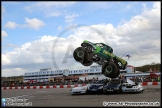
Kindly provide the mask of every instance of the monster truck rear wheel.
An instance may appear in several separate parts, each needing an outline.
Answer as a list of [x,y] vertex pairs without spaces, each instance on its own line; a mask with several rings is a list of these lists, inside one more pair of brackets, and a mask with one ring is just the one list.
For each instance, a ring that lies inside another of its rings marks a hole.
[[102,67],[102,74],[103,74],[107,77],[114,78],[114,77],[117,73],[118,69],[116,65],[117,64],[115,64],[112,62],[106,62]]
[[83,60],[84,52],[85,52],[83,47],[79,47],[75,49],[73,55],[74,59],[79,62],[82,60]]
[[87,49],[85,49],[83,61],[82,59],[82,65],[87,66],[89,66],[93,64],[93,61],[89,61],[89,56],[88,58],[89,54]]

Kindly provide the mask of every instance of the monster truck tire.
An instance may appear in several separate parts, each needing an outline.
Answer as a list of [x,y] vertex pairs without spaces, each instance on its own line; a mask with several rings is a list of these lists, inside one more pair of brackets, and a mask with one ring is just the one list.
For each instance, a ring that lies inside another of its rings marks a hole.
[[83,47],[79,47],[75,49],[73,55],[74,59],[79,62],[81,62],[83,60],[84,56],[85,49]]
[[118,69],[117,73],[113,76],[110,77],[112,78],[117,78],[120,74],[120,70]]
[[89,54],[87,49],[85,49],[84,53],[84,57],[82,61],[82,65],[87,66],[89,66],[93,64],[93,61],[89,61]]
[[118,71],[118,69],[115,63],[111,62],[106,62],[102,67],[102,74],[103,74],[107,77],[114,78],[116,75]]

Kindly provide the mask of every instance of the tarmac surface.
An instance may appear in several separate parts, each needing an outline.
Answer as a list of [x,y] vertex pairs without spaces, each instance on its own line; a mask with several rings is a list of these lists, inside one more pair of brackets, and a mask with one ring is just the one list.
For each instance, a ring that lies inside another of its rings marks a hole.
[[[154,104],[153,108],[154,107],[157,105],[159,108],[161,105],[161,86],[159,85],[151,85],[149,86],[144,86],[145,90],[143,93],[135,93],[111,94],[93,94],[75,95],[71,95],[70,93],[70,89],[72,88],[59,88],[39,89],[26,89],[20,90],[22,89],[14,90],[2,90],[2,98],[10,98],[6,100],[8,101],[12,99],[14,99],[11,101],[18,99],[27,99],[25,106],[26,105],[37,106],[41,107],[46,106],[57,107],[61,106],[68,107],[92,107],[101,107],[105,105],[105,106],[110,107],[110,105],[117,107],[117,106],[110,104],[110,102],[122,102],[123,107],[130,105],[130,102],[154,102],[149,105],[153,105]],[[10,105],[14,106],[17,104],[11,104],[10,102]],[[16,100],[19,101],[20,103],[20,100]]]

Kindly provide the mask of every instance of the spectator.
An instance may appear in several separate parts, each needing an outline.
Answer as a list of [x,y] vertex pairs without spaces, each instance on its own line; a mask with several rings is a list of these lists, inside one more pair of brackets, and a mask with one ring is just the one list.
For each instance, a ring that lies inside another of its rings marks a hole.
[[70,84],[72,84],[72,80],[70,80]]
[[87,78],[85,76],[85,81],[87,81]]
[[160,82],[160,76],[158,76],[158,82]]
[[110,82],[109,81],[107,78],[104,82],[104,86],[105,85]]
[[121,83],[125,83],[126,82],[126,78],[123,74],[121,81]]
[[143,80],[144,79],[140,78],[140,82],[143,82]]
[[12,83],[12,86],[14,86],[14,83]]

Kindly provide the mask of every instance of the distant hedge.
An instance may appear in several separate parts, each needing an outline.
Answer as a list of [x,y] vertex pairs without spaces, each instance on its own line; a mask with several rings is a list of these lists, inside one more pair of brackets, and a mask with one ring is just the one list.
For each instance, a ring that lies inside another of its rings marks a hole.
[[150,71],[151,68],[153,72],[154,71],[155,71],[159,70],[161,73],[161,63],[153,63],[145,65],[139,67],[135,67],[137,72],[138,71],[146,72]]

